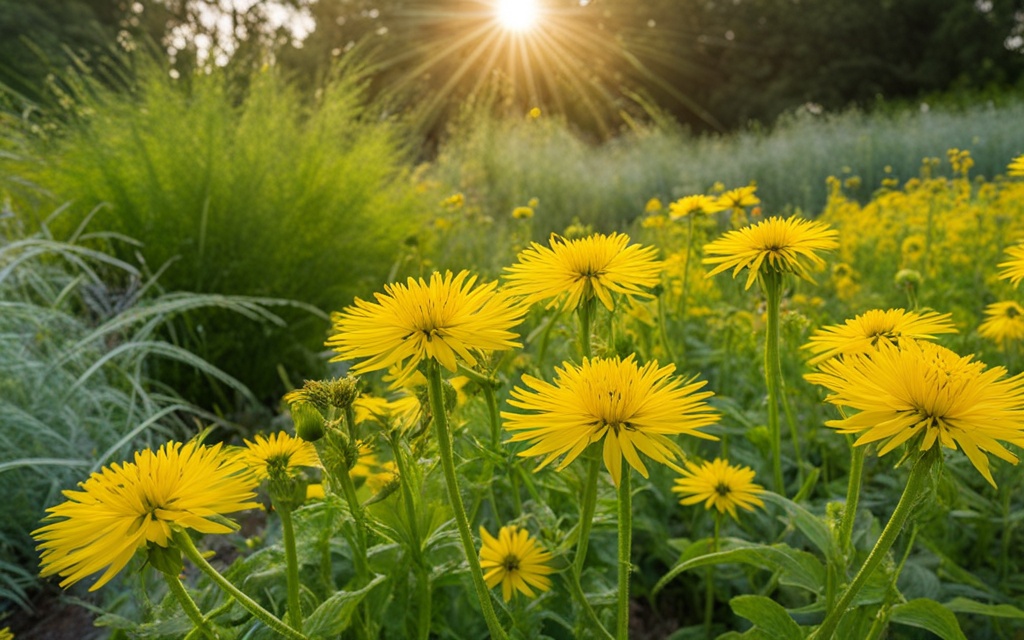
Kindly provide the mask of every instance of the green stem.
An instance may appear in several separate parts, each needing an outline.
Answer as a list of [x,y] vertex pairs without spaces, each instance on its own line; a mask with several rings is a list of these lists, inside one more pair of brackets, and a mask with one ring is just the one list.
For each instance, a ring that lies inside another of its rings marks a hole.
[[665,310],[665,295],[664,291],[658,300],[658,308],[660,337],[669,362],[675,363],[676,359],[669,340],[666,326],[667,322]]
[[851,548],[852,533],[857,511],[862,481],[863,467],[866,451],[866,447],[852,446],[848,486],[845,505],[839,531],[840,552],[848,555]]
[[483,391],[488,410],[489,419],[491,430],[491,446],[496,451],[500,450],[500,429],[498,409],[494,383],[483,385]]
[[[714,602],[714,594],[713,567],[709,566],[706,571],[705,612],[705,624],[706,636],[709,640],[713,637],[712,629],[712,625]],[[720,535],[721,513],[716,511],[715,515],[714,534],[710,553],[717,553]]]
[[349,403],[344,408],[344,413],[348,430],[348,434],[354,444],[358,444],[358,431],[353,403]]
[[555,309],[548,320],[548,324],[544,329],[541,335],[541,341],[538,348],[536,361],[538,368],[543,368],[543,364],[546,354],[551,334],[561,314],[561,309]]
[[282,536],[286,560],[286,573],[287,589],[288,619],[290,626],[300,631],[302,630],[302,618],[299,594],[299,586],[298,565],[293,524],[290,507],[276,509],[282,524]]
[[176,597],[183,610],[199,631],[209,638],[215,639],[219,637],[210,626],[178,577],[164,572],[164,576],[170,590]]
[[679,308],[680,321],[685,323],[688,303],[688,278],[691,265],[691,261],[693,241],[693,218],[694,214],[690,213],[687,217],[687,238],[686,257],[683,269],[683,278],[681,288],[681,294]]
[[579,317],[580,325],[580,329],[578,337],[580,351],[582,358],[592,358],[591,333],[591,329],[593,310],[595,305],[593,297],[581,302],[577,310]]
[[768,426],[771,450],[773,481],[776,492],[785,497],[785,490],[781,468],[781,440],[779,420],[779,405],[782,381],[781,362],[779,348],[779,322],[782,279],[782,274],[772,270],[768,270],[762,274],[762,281],[767,300],[767,319],[765,353],[765,372],[768,395]]
[[208,575],[208,577],[246,609],[267,626],[285,638],[296,640],[306,640],[305,635],[289,626],[276,617],[226,579],[209,564],[196,547],[187,532],[179,530],[174,532],[173,537],[174,542],[196,567]]
[[631,500],[631,468],[627,465],[622,471],[618,493],[618,587],[617,640],[628,640],[629,634],[629,583],[631,564],[632,515]]
[[506,640],[507,636],[501,626],[493,609],[489,591],[485,583],[460,492],[455,469],[453,447],[444,402],[441,375],[438,362],[430,360],[427,367],[428,393],[433,415],[434,429],[449,499],[454,513],[458,529],[476,592],[489,630],[493,639]]
[[422,550],[422,544],[419,534],[414,498],[410,485],[411,477],[404,452],[401,448],[401,441],[397,433],[392,432],[388,439],[398,469],[403,501],[411,539],[411,554],[416,567],[418,608],[417,637],[421,640],[425,640],[429,637],[431,622],[431,595],[429,579],[429,568],[423,557]]
[[594,631],[607,640],[615,640],[612,636],[600,621],[587,600],[585,594],[579,581],[579,577],[572,572],[569,572],[564,575],[569,585],[572,594],[580,604],[586,618],[591,625]]
[[601,464],[601,459],[597,454],[596,449],[592,447],[588,454],[588,464],[581,505],[576,552],[573,565],[573,570],[576,576],[581,575],[588,548],[590,533],[596,508],[597,488]]
[[935,462],[941,459],[938,447],[934,447],[919,457],[912,468],[903,493],[890,519],[869,555],[853,580],[844,592],[837,603],[828,613],[825,619],[812,636],[812,640],[831,640],[839,623],[857,594],[891,548],[913,510],[927,482],[930,470]]

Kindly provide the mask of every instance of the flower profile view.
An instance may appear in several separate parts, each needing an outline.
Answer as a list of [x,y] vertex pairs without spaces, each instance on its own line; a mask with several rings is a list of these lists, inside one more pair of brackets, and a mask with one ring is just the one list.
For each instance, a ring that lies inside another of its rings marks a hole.
[[1024,177],[1024,154],[1022,154],[1013,159],[1008,166],[1008,175],[1012,177]]
[[691,195],[679,199],[671,203],[669,207],[670,215],[671,219],[676,220],[692,215],[716,213],[728,207],[727,205],[720,203],[719,199],[711,196],[701,195]]
[[493,588],[500,584],[504,601],[508,602],[516,591],[530,597],[535,597],[534,589],[541,592],[550,590],[551,580],[547,576],[555,571],[548,564],[552,559],[552,555],[537,544],[527,531],[514,525],[501,527],[497,539],[483,527],[479,527],[482,544],[480,551],[480,561],[487,587]]
[[604,439],[603,452],[604,462],[617,486],[621,476],[623,458],[645,478],[649,475],[639,453],[679,470],[673,462],[682,456],[681,447],[667,436],[684,434],[710,439],[717,439],[697,430],[716,422],[717,416],[705,400],[714,394],[700,390],[706,382],[681,382],[672,377],[674,365],[659,367],[656,361],[640,367],[630,355],[627,359],[584,359],[581,366],[565,362],[562,368],[556,368],[555,382],[549,383],[528,375],[522,376],[526,389],[517,387],[512,390],[509,405],[530,413],[502,412],[506,429],[514,433],[509,442],[529,441],[532,446],[518,454],[525,457],[544,456],[538,468],[546,466],[560,456],[565,456],[556,468],[561,470],[579,456],[590,444]]
[[676,479],[672,491],[681,495],[680,504],[688,506],[703,503],[706,510],[714,508],[720,513],[728,512],[733,518],[737,520],[737,507],[750,511],[757,507],[763,507],[765,502],[758,496],[764,492],[763,487],[753,482],[755,472],[748,467],[731,465],[725,460],[717,458],[713,461],[697,464],[687,461],[681,478]]
[[815,331],[803,348],[815,355],[809,360],[809,364],[814,365],[841,354],[865,353],[883,343],[899,346],[901,340],[933,340],[937,334],[957,333],[950,314],[942,314],[932,311],[920,313],[897,309],[882,310],[874,309],[859,315],[843,324],[827,326]]
[[385,285],[386,294],[376,293],[376,303],[356,298],[355,304],[332,315],[333,333],[326,344],[338,353],[334,360],[360,359],[351,371],[356,374],[398,366],[400,381],[412,374],[421,362],[433,359],[453,373],[460,358],[473,367],[477,362],[476,352],[507,349],[520,346],[515,340],[518,336],[510,330],[520,322],[526,308],[512,303],[507,295],[496,290],[495,282],[475,286],[477,278],[462,270],[458,275],[434,273],[429,280],[409,278],[407,282]]
[[884,455],[907,441],[923,452],[939,446],[963,451],[977,470],[994,486],[986,452],[1012,463],[1018,459],[998,441],[1024,444],[1024,374],[1008,378],[1003,367],[988,368],[972,356],[962,357],[950,350],[929,342],[910,341],[899,345],[880,344],[878,349],[867,353],[834,358],[820,365],[820,372],[806,375],[806,379],[833,392],[825,399],[830,403],[857,411],[843,419],[827,421],[826,425],[844,433],[860,435],[853,445],[860,446],[877,442],[879,455]]
[[806,280],[811,280],[805,260],[816,266],[824,266],[824,261],[815,252],[838,248],[837,232],[824,223],[802,219],[794,216],[787,219],[772,217],[753,225],[729,232],[704,247],[705,257],[702,263],[713,266],[707,277],[732,269],[734,277],[745,268],[749,270],[745,288],[749,289],[762,271],[769,270],[781,273],[793,273]]
[[1000,270],[1000,279],[1008,279],[1014,287],[1017,287],[1024,278],[1024,244],[1018,244],[1018,245],[1007,248],[1006,253],[1010,259],[997,265]]
[[988,305],[984,311],[986,317],[979,327],[978,332],[981,336],[992,340],[1002,346],[1009,342],[1024,340],[1024,307],[1014,301],[1002,301]]
[[104,571],[89,591],[98,589],[114,577],[138,551],[152,544],[167,548],[174,530],[192,529],[201,533],[230,533],[234,526],[224,515],[259,506],[253,500],[257,480],[240,457],[226,454],[220,444],[208,447],[193,441],[184,444],[175,442],[164,444],[157,452],[147,449],[136,453],[133,461],[112,464],[93,474],[75,490],[64,491],[66,501],[49,509],[44,525],[31,534],[40,543],[42,576],[57,574],[63,577],[61,587],[67,587],[99,571]]
[[717,200],[718,210],[732,209],[737,210],[742,209],[760,204],[760,200],[756,195],[756,186],[750,184],[749,186],[736,188],[726,191],[719,196]]
[[629,243],[630,239],[626,234],[615,233],[610,235],[596,234],[572,241],[552,234],[548,248],[535,242],[519,254],[517,264],[505,269],[506,289],[512,294],[523,297],[526,304],[549,300],[549,308],[561,304],[564,310],[573,310],[588,300],[597,297],[608,310],[614,309],[613,292],[631,296],[652,297],[643,289],[659,284],[662,265],[656,258],[657,249]]
[[253,441],[245,440],[245,448],[243,454],[247,463],[259,479],[286,477],[294,477],[301,467],[320,467],[320,461],[313,443],[300,438],[294,438],[284,431],[268,436],[256,435]]

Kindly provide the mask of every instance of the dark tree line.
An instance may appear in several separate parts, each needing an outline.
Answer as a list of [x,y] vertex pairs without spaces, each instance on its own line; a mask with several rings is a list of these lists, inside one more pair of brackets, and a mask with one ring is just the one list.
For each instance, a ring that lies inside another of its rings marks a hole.
[[536,36],[515,50],[489,30],[485,3],[460,0],[278,0],[312,19],[313,28],[301,41],[273,20],[265,3],[228,12],[218,28],[208,19],[218,0],[0,0],[0,82],[19,95],[40,98],[50,69],[66,60],[63,47],[90,61],[148,41],[169,56],[169,64],[183,74],[198,64],[209,64],[197,42],[221,51],[218,61],[236,70],[240,79],[271,57],[297,81],[314,87],[335,62],[355,57],[369,76],[372,93],[403,109],[414,103],[427,124],[443,122],[464,98],[500,88],[513,108],[525,110],[533,106],[563,112],[583,127],[606,132],[619,117],[645,103],[655,105],[696,129],[728,129],[754,121],[770,122],[781,113],[808,102],[832,109],[953,90],[1020,89],[1024,80],[1024,0],[591,0],[548,0],[548,16]]

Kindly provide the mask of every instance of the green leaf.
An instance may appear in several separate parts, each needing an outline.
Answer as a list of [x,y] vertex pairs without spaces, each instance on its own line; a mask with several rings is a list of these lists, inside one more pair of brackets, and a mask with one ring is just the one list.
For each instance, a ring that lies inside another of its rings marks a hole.
[[782,507],[792,520],[794,526],[806,536],[810,542],[822,552],[826,558],[836,558],[836,550],[833,543],[833,538],[824,520],[820,517],[814,515],[805,508],[777,494],[770,492],[766,492],[760,496],[767,501]]
[[956,616],[943,605],[931,599],[920,598],[891,607],[889,621],[924,629],[937,635],[944,640],[967,640],[961,629]]
[[304,628],[309,636],[317,635],[327,637],[336,636],[348,628],[353,614],[358,605],[372,589],[385,580],[386,576],[378,575],[364,587],[355,591],[339,591],[323,602],[309,617],[304,624]]
[[953,612],[983,615],[991,617],[996,617],[1016,619],[1024,619],[1024,611],[1014,606],[1007,604],[1001,604],[995,605],[978,602],[967,598],[958,597],[942,605]]
[[[803,588],[814,593],[820,593],[825,583],[825,566],[812,554],[792,548],[781,543],[770,546],[750,543],[739,539],[726,538],[720,541],[725,550],[690,558],[689,548],[680,560],[654,587],[655,594],[669,582],[684,571],[704,566],[729,563],[740,563],[753,565],[772,572],[778,572],[780,584]],[[700,550],[699,543],[695,543],[692,547],[699,547],[696,551]]]
[[790,616],[782,606],[769,598],[763,596],[743,595],[732,599],[729,604],[735,614],[748,620],[774,640],[803,640],[804,636],[802,629]]

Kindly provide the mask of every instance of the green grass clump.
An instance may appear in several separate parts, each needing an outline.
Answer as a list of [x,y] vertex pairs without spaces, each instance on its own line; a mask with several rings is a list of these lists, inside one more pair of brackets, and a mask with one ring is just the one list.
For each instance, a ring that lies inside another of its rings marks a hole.
[[[383,281],[412,226],[417,200],[406,174],[400,137],[392,124],[366,117],[360,86],[349,76],[338,75],[313,96],[304,95],[269,69],[254,75],[243,89],[220,70],[175,80],[156,64],[139,64],[128,92],[108,90],[86,77],[79,79],[73,117],[35,151],[44,161],[23,171],[43,188],[75,205],[54,232],[67,235],[97,205],[96,225],[140,240],[140,247],[111,246],[122,259],[139,253],[152,270],[167,265],[160,281],[167,290],[287,298],[328,310],[349,303],[355,294],[366,295]],[[290,326],[284,330],[239,329],[230,315],[211,314],[192,328],[192,347],[253,387],[261,398],[274,398],[282,392],[276,369],[282,362],[290,369],[310,367],[303,354],[321,346],[326,328],[326,315],[297,310],[284,314]]]

